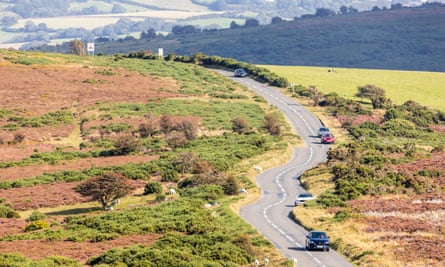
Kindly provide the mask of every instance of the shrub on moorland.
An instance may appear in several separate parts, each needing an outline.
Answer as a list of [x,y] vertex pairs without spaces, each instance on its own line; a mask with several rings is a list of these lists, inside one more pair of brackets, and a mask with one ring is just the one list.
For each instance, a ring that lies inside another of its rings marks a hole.
[[195,198],[202,199],[206,201],[213,202],[217,200],[223,196],[224,192],[221,186],[213,185],[204,185],[192,188],[188,188],[181,192],[181,196]]
[[143,195],[153,194],[157,193],[156,194],[162,193],[162,186],[160,182],[148,182],[145,186]]
[[0,218],[20,218],[20,215],[15,211],[9,207],[2,205],[0,205]]
[[26,220],[26,221],[31,222],[39,220],[43,220],[47,218],[47,217],[44,213],[37,211],[33,211],[30,215]]
[[322,194],[315,200],[321,206],[325,208],[332,207],[345,207],[346,205],[346,203],[342,200],[340,196],[334,193],[330,192],[326,192]]
[[0,260],[1,266],[16,267],[28,266],[37,267],[57,266],[72,267],[82,267],[83,265],[75,260],[58,256],[52,256],[46,257],[42,259],[36,260],[34,261],[30,259],[18,254],[13,253],[11,254],[0,254]]
[[235,195],[239,193],[240,189],[240,185],[239,181],[235,176],[231,175],[230,174],[224,182],[223,181],[222,187],[225,194],[230,195]]
[[161,181],[164,182],[178,182],[179,180],[179,175],[177,171],[173,169],[174,167],[170,168],[165,168],[162,170],[161,171]]
[[165,200],[166,199],[166,195],[164,194],[157,194],[155,200],[157,202],[161,202]]
[[26,232],[33,231],[42,229],[49,228],[50,224],[44,220],[36,220],[38,221],[34,221],[27,225],[26,224],[25,231]]

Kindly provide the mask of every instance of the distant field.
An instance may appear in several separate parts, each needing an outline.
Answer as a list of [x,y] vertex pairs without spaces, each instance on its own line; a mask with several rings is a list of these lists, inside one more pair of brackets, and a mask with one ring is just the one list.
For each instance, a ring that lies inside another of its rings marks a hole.
[[396,71],[390,70],[355,69],[339,68],[331,69],[328,67],[311,67],[262,65],[262,67],[269,69],[279,75],[285,77],[296,85],[308,86],[312,85],[317,87],[319,91],[326,93],[335,92],[342,96],[353,99],[353,95],[358,92],[357,87],[368,84],[374,85],[384,89],[387,97],[397,104],[401,104],[409,100],[413,100],[423,105],[440,110],[445,111],[445,91],[443,87],[445,83],[445,73],[441,72]]
[[[175,10],[179,10],[198,11],[207,11],[208,9],[204,6],[199,5],[195,4],[190,0],[181,0],[169,1],[149,0],[134,0],[131,2],[138,3],[145,5],[149,5],[156,6],[160,8],[170,9]],[[204,2],[206,1],[202,1],[200,2]]]
[[49,28],[62,29],[72,27],[73,25],[90,30],[94,28],[116,23],[121,18],[128,18],[134,21],[143,20],[146,18],[161,18],[169,20],[185,19],[196,16],[210,14],[212,12],[199,12],[177,11],[155,11],[147,11],[130,13],[114,14],[93,15],[85,16],[58,17],[50,18],[40,18],[19,20],[18,23],[10,28],[23,28],[26,22],[31,21],[35,24],[45,23]]

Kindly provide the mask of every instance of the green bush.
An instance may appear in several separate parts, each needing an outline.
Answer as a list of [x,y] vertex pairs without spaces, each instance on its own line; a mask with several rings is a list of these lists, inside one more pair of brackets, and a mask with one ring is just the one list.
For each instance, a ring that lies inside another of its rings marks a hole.
[[209,202],[214,202],[216,201],[224,195],[224,191],[223,190],[220,186],[214,185],[203,185],[198,187],[185,189],[182,193],[181,191],[181,196],[194,198],[201,199],[202,199]]
[[390,120],[383,123],[381,128],[386,132],[391,134],[392,135],[400,137],[406,137],[415,138],[416,136],[415,131],[414,133],[415,127],[413,123],[403,119],[392,119],[394,120]]
[[153,194],[157,194],[162,193],[162,186],[160,182],[149,182],[145,185],[144,190],[144,195]]
[[179,180],[179,175],[177,171],[173,169],[174,167],[170,168],[165,168],[162,170],[161,171],[161,181],[166,182],[178,182]]
[[72,267],[82,267],[83,265],[75,260],[57,256],[52,256],[46,257],[42,259],[36,260],[34,261],[21,255],[13,253],[15,254],[0,254],[0,266],[5,267],[53,267],[57,266]]
[[126,155],[136,151],[140,148],[140,140],[135,137],[131,135],[125,135],[123,136],[119,136],[114,143],[116,154],[121,155]]
[[26,221],[31,222],[35,221],[42,220],[46,219],[47,217],[45,214],[38,211],[33,211],[27,219]]
[[346,210],[340,210],[336,212],[333,218],[334,220],[334,221],[338,222],[342,222],[351,217],[352,216],[350,211]]
[[239,193],[240,189],[240,184],[238,179],[232,175],[229,175],[222,185],[223,190],[226,195],[235,195]]
[[166,195],[164,194],[157,194],[155,200],[156,202],[160,202],[165,201],[166,197]]
[[42,229],[49,228],[50,224],[44,220],[37,220],[28,224],[25,228],[25,232],[33,231]]
[[330,192],[324,192],[326,193],[322,193],[316,200],[317,203],[321,206],[325,208],[334,207],[344,207],[347,205],[346,204],[342,198],[338,195],[334,193]]
[[15,211],[9,207],[2,205],[0,205],[0,218],[20,218],[20,215]]
[[101,242],[106,241],[113,240],[119,237],[119,235],[115,233],[102,233],[95,235],[91,240],[90,238],[90,242]]

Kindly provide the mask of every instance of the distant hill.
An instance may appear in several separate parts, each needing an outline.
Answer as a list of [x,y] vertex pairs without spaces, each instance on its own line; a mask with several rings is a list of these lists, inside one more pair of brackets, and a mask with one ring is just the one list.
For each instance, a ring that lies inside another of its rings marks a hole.
[[[137,39],[102,42],[96,43],[96,49],[97,53],[109,54],[143,50],[151,50],[155,53],[161,46],[164,50],[164,54],[191,55],[200,52],[205,54],[231,58],[255,64],[319,66],[384,69],[439,71],[445,71],[445,7],[441,6],[428,7],[406,8],[352,13],[330,16],[318,16],[251,27],[242,27],[235,29],[208,31],[189,34],[172,35],[146,40]],[[40,49],[62,52],[69,52],[68,45],[56,47],[46,47]]]

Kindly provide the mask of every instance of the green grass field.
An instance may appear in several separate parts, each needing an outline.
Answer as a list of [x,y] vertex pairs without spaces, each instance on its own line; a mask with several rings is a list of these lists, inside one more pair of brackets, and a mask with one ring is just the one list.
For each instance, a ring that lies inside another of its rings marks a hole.
[[277,66],[268,65],[261,65],[281,76],[285,77],[292,83],[296,85],[311,86],[316,86],[318,90],[324,93],[336,92],[341,96],[348,98],[353,98],[354,94],[358,92],[357,87],[368,84],[372,84],[384,89],[387,96],[396,104],[402,104],[409,100],[413,100],[423,105],[440,110],[445,111],[445,92],[444,88],[445,80],[445,73],[441,72],[398,71],[390,70],[356,69],[338,68],[332,69],[328,67]]

